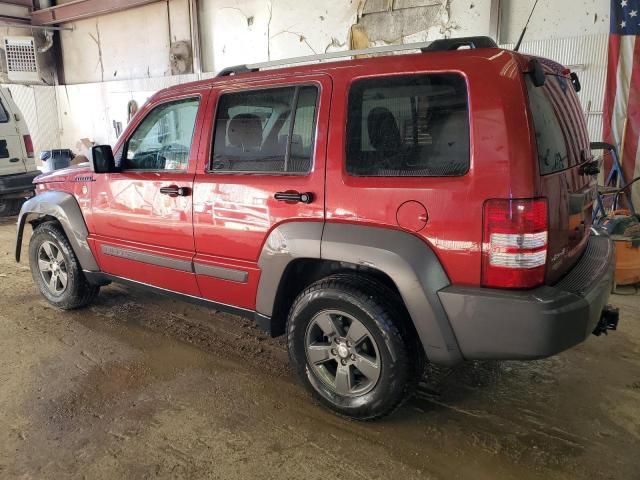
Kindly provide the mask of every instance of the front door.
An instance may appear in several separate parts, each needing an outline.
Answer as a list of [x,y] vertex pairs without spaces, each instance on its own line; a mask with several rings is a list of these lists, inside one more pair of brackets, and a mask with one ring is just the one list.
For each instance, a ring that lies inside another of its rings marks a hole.
[[125,140],[117,150],[116,158],[120,157],[121,172],[96,176],[96,181],[92,187],[92,215],[94,247],[101,270],[110,274],[189,295],[198,295],[199,291],[192,267],[194,248],[192,217],[192,203],[193,183],[204,104],[209,91],[203,91],[183,98],[167,100],[145,107],[141,121],[126,134]]
[[255,309],[255,296],[260,273],[258,261],[267,237],[274,228],[285,222],[324,222],[324,184],[327,129],[331,94],[331,79],[322,75],[313,75],[295,80],[272,80],[257,87],[243,83],[223,89],[214,89],[207,114],[213,121],[212,139],[201,147],[204,164],[197,168],[194,195],[194,225],[196,254],[194,265],[202,295],[210,300],[250,310]]

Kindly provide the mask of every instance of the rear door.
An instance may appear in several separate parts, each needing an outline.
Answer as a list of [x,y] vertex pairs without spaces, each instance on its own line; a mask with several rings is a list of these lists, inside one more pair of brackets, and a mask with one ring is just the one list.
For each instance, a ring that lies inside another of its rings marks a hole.
[[7,90],[0,88],[0,176],[24,173],[27,171],[24,161],[25,155],[23,151],[22,139],[18,131],[16,122],[11,111],[9,103],[6,98]]
[[592,221],[593,203],[596,183],[594,177],[581,174],[581,164],[591,160],[590,145],[585,121],[581,106],[571,81],[568,77],[547,73],[544,86],[536,87],[528,74],[526,79],[531,113],[535,132],[539,173],[539,194],[549,199],[549,228],[547,282],[552,283],[557,280],[573,266],[586,246]]
[[[212,137],[207,145],[203,143],[202,156],[207,159],[196,174],[194,190],[194,228],[196,253],[194,265],[202,295],[209,300],[254,310],[260,272],[258,261],[267,238],[273,229],[285,222],[323,222],[325,209],[324,184],[327,128],[331,95],[331,78],[325,75],[309,75],[302,78],[269,80],[254,86],[245,83],[214,90],[207,115],[212,121]],[[309,194],[308,200],[287,200],[297,194]],[[279,193],[292,195],[283,198]]]

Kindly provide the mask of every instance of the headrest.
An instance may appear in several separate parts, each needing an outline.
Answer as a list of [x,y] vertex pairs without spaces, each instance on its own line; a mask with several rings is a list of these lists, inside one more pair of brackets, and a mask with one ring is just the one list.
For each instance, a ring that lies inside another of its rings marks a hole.
[[246,149],[260,147],[262,143],[262,122],[258,116],[250,113],[243,113],[233,117],[229,123],[227,131],[229,142],[234,146]]
[[375,107],[369,112],[367,122],[369,138],[370,144],[378,151],[390,154],[397,152],[400,148],[402,142],[399,129],[394,116],[388,108],[380,107]]

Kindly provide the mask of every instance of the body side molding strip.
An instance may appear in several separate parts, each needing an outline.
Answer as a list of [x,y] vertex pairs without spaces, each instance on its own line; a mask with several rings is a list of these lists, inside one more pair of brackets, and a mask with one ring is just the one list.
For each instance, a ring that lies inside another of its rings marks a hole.
[[246,283],[248,280],[248,272],[242,270],[226,267],[217,266],[194,262],[194,270],[196,274],[241,283]]
[[168,268],[193,273],[200,275],[241,283],[246,283],[248,279],[248,272],[241,270],[225,267],[211,265],[174,258],[169,256],[135,250],[116,246],[108,244],[101,244],[101,250],[103,254]]
[[178,259],[167,256],[149,253],[115,246],[106,244],[101,245],[101,250],[103,254],[140,262],[187,272],[193,272],[192,262],[190,261]]

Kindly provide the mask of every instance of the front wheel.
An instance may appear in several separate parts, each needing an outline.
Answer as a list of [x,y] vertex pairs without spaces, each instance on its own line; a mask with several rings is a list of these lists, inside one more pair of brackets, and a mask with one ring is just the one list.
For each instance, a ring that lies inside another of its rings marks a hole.
[[31,273],[36,285],[44,297],[53,305],[64,310],[80,308],[90,303],[98,293],[100,287],[89,284],[83,274],[79,263],[65,234],[57,224],[52,222],[46,222],[37,226],[34,231],[29,244],[29,256]]
[[390,414],[410,396],[420,371],[421,359],[414,339],[409,338],[406,314],[394,292],[378,282],[354,275],[334,275],[313,284],[299,295],[291,309],[288,321],[288,345],[290,359],[302,382],[320,402],[339,414],[362,420],[370,420]]

